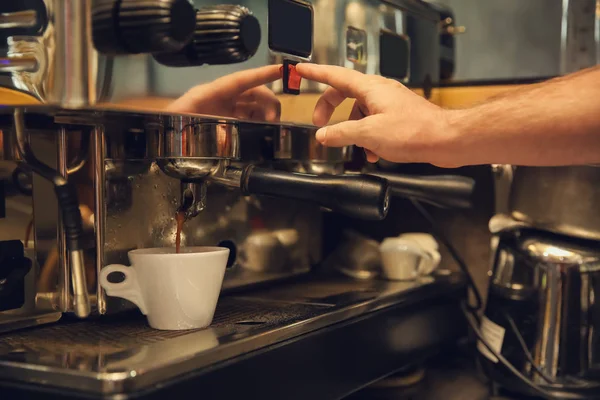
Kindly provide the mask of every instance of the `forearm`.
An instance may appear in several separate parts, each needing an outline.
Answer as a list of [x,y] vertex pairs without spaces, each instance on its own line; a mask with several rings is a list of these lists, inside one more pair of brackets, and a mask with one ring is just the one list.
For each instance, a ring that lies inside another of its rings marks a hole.
[[518,165],[535,165],[540,166],[600,163],[600,68],[594,68],[507,93],[468,109],[448,111],[448,119],[455,138],[453,146],[459,160],[464,160],[469,164],[504,163]]

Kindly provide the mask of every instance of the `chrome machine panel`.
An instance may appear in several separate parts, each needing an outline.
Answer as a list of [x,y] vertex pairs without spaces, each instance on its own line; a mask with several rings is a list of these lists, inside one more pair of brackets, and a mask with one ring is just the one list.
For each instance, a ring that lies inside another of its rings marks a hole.
[[[250,163],[272,170],[318,174],[343,172],[342,164],[352,158],[352,148],[326,149],[314,142],[311,111],[323,87],[304,80],[297,91],[276,73],[265,86],[250,88],[263,94],[257,107],[275,106],[276,113],[258,112],[239,115],[240,98],[231,98],[230,87],[242,74],[252,82],[261,67],[303,61],[342,66],[396,79],[414,87],[431,88],[439,80],[439,14],[422,1],[341,0],[308,2],[292,0],[245,1],[225,6],[217,2],[177,0],[140,2],[136,0],[29,0],[0,6],[0,43],[4,41],[6,53],[0,64],[0,96],[19,113],[12,119],[9,107],[0,127],[6,178],[18,171],[20,179],[11,179],[18,189],[22,180],[33,187],[18,207],[23,208],[18,225],[12,228],[14,217],[0,219],[2,231],[20,242],[33,215],[33,225],[26,243],[32,266],[26,296],[31,307],[0,311],[0,329],[14,329],[13,313],[35,324],[40,312],[56,318],[57,312],[73,312],[82,316],[130,307],[119,302],[111,307],[97,283],[98,269],[110,262],[126,262],[126,250],[142,246],[161,246],[174,244],[175,212],[184,196],[193,196],[194,216],[184,225],[183,244],[226,244],[239,250],[224,286],[227,290],[295,275],[320,261],[321,209],[313,203],[281,197],[282,189],[264,196],[241,196],[222,171],[240,171]],[[71,253],[54,192],[56,181],[75,186],[82,218],[82,248]],[[132,111],[160,116],[172,101],[197,84],[194,106],[184,116],[172,132],[164,132],[166,125],[139,124]],[[158,154],[158,147],[170,153],[170,158]]]

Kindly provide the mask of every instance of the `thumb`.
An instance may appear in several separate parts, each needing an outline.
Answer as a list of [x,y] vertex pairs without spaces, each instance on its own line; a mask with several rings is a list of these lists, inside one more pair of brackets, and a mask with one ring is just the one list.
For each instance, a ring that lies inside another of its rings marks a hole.
[[333,147],[340,147],[352,145],[356,145],[372,151],[376,151],[378,146],[376,135],[377,129],[374,128],[374,122],[376,122],[376,116],[372,116],[359,120],[355,120],[347,121],[332,125],[320,128],[316,133],[316,137],[317,141],[326,146]]

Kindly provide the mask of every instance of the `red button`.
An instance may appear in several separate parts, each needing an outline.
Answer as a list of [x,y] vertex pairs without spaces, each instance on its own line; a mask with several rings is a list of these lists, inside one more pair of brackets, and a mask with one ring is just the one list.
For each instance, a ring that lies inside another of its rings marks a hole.
[[[287,88],[293,90],[299,91],[300,90],[301,82],[302,77],[298,74],[295,65],[288,64],[288,77]],[[282,77],[283,80],[284,77],[283,70],[284,66],[280,66],[280,73]]]
[[300,90],[301,82],[301,76],[297,73],[296,66],[292,65],[288,65],[288,70],[289,74],[288,81],[288,88],[294,90]]

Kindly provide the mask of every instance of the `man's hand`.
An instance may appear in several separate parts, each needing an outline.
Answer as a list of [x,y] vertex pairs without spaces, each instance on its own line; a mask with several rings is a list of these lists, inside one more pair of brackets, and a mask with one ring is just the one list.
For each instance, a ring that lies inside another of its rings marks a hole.
[[168,106],[167,112],[186,113],[195,113],[237,118],[256,121],[279,122],[281,113],[281,104],[272,91],[263,85],[280,79],[280,64],[237,72],[220,78],[210,83],[196,86]]
[[376,76],[370,76],[344,68],[300,63],[296,69],[302,77],[330,85],[319,101],[314,112],[314,124],[321,126],[327,124],[335,108],[346,98],[356,99],[349,121],[319,129],[317,139],[327,146],[357,145],[366,149],[369,162],[380,157],[393,162],[423,162],[445,167],[490,164],[504,164],[538,166],[600,164],[600,66],[510,91],[468,108],[453,110],[445,110],[429,102],[395,81]]
[[365,149],[368,161],[375,162],[380,158],[393,162],[427,162],[442,166],[454,166],[453,151],[457,137],[449,121],[449,112],[429,102],[396,81],[373,75],[368,75],[342,67],[307,64],[297,64],[297,71],[303,78],[326,84],[330,86],[319,99],[314,111],[313,124],[322,127],[328,123],[336,107],[348,98],[356,100],[348,121],[320,128],[317,133],[317,140],[327,146],[337,147],[351,145],[356,145]]

